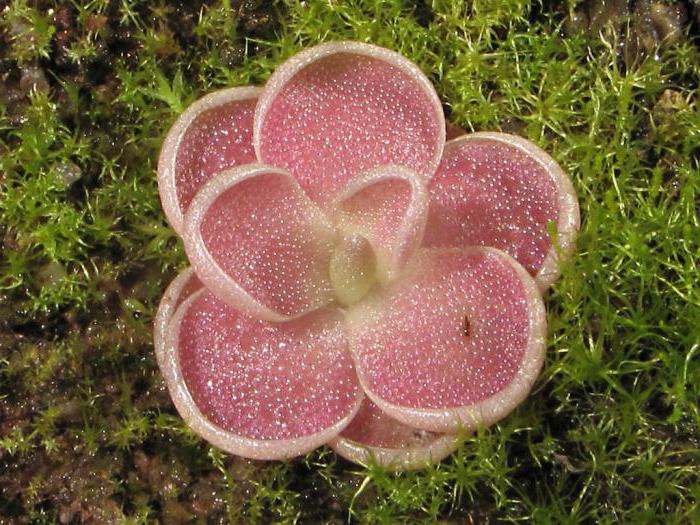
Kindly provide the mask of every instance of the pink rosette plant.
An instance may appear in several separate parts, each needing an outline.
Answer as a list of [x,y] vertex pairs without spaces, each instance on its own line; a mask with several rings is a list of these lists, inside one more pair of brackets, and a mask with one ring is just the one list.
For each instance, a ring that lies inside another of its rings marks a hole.
[[[442,105],[431,83],[414,64],[393,51],[358,42],[334,42],[307,49],[281,64],[264,87],[230,88],[210,94],[191,105],[173,125],[164,143],[158,164],[158,182],[166,217],[183,240],[192,267],[180,274],[165,292],[155,323],[155,345],[158,361],[177,409],[193,430],[220,449],[249,458],[280,459],[301,455],[326,443],[352,462],[376,461],[395,469],[414,468],[443,458],[456,447],[455,434],[490,424],[506,416],[527,396],[543,364],[546,338],[546,315],[541,293],[557,278],[560,258],[571,252],[580,216],[572,182],[547,154],[523,138],[500,133],[470,133],[447,141]],[[548,223],[556,225],[557,247],[548,233]]]

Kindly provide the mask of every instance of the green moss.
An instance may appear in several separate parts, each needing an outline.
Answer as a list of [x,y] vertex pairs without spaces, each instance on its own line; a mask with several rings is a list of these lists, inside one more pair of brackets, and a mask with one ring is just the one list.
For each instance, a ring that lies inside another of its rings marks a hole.
[[49,57],[51,41],[55,31],[54,26],[50,24],[48,17],[33,7],[25,0],[17,0],[9,4],[3,13],[3,25],[9,36],[9,40],[12,47],[11,51],[14,58],[22,63],[27,63],[37,59]]
[[[185,515],[207,513],[223,521],[388,523],[441,520],[567,522],[689,522],[699,519],[700,288],[698,282],[700,164],[700,118],[697,106],[700,53],[696,36],[629,66],[618,54],[625,32],[562,36],[564,14],[519,0],[489,2],[376,0],[277,2],[272,10],[259,1],[173,7],[165,2],[99,1],[69,4],[14,0],[2,15],[0,118],[0,306],[2,314],[0,341],[0,453],[7,490],[0,497],[0,514],[23,515],[39,523],[101,515],[131,523],[182,522]],[[577,251],[549,296],[549,351],[544,371],[529,399],[500,424],[466,439],[458,452],[440,465],[414,473],[390,474],[379,468],[352,466],[325,449],[288,463],[258,463],[225,456],[201,441],[181,423],[165,391],[152,353],[150,325],[162,291],[186,258],[160,207],[154,174],[157,153],[167,127],[193,99],[217,87],[264,82],[278,64],[305,46],[340,38],[370,41],[399,51],[421,66],[436,86],[451,120],[469,130],[504,130],[525,135],[551,153],[572,176],[584,218]],[[17,86],[22,67],[43,67],[51,87],[24,95]]]

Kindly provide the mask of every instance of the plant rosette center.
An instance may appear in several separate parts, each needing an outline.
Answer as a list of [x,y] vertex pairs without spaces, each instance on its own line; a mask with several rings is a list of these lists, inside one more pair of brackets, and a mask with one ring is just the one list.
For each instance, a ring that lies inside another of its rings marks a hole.
[[377,281],[377,260],[373,248],[367,239],[360,235],[344,235],[335,247],[330,259],[329,276],[335,295],[339,303],[345,306],[350,306],[362,299]]
[[[570,255],[579,223],[578,207],[571,181],[552,158],[526,139],[500,133],[463,134],[446,141],[446,124],[439,96],[419,68],[393,51],[358,42],[335,42],[306,49],[280,65],[264,87],[230,88],[202,97],[179,117],[165,139],[158,165],[159,190],[167,219],[182,238],[190,264],[166,290],[155,323],[154,340],[157,358],[175,405],[194,431],[225,451],[252,458],[282,459],[300,455],[326,443],[347,459],[361,463],[375,461],[394,469],[416,468],[443,458],[457,446],[456,434],[490,424],[506,416],[530,392],[544,361],[547,319],[541,294],[557,279],[562,256]],[[547,228],[554,223],[556,246]]]

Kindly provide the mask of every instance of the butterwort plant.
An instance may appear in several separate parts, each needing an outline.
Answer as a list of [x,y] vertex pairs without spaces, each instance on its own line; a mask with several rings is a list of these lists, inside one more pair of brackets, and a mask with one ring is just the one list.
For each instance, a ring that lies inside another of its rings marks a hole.
[[373,461],[394,469],[416,468],[445,458],[457,445],[457,434],[494,423],[508,414],[528,395],[542,367],[546,344],[546,313],[541,294],[558,278],[561,260],[572,252],[580,216],[571,180],[548,154],[523,138],[507,134],[482,132],[448,138],[442,104],[430,81],[414,64],[393,51],[359,42],[331,42],[302,51],[282,64],[263,87],[238,87],[211,93],[194,103],[178,118],[165,139],[158,165],[158,181],[163,208],[170,223],[183,240],[191,266],[176,277],[165,293],[156,318],[154,338],[158,361],[176,407],[192,429],[220,449],[249,458],[286,459],[327,444],[344,457],[360,463]]

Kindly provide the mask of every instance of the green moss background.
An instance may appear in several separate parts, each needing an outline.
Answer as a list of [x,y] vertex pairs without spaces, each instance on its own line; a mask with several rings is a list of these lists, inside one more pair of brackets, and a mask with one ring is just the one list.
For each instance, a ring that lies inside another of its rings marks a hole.
[[[532,520],[537,523],[700,523],[700,298],[699,273],[700,114],[697,107],[700,59],[695,19],[655,47],[648,40],[659,25],[620,2],[534,3],[518,0],[315,0],[174,2],[135,0],[44,1],[0,0],[0,459],[0,523],[392,523],[403,522],[484,523]],[[545,369],[531,396],[508,419],[465,440],[457,453],[439,465],[419,472],[394,475],[375,467],[361,468],[339,459],[327,448],[291,462],[254,462],[224,455],[189,432],[172,406],[154,360],[150,326],[163,289],[186,263],[181,244],[164,220],[153,175],[158,151],[168,126],[193,99],[218,87],[264,82],[277,65],[303,47],[334,39],[357,39],[396,49],[417,63],[434,82],[450,120],[469,130],[502,130],[526,136],[551,153],[571,175],[579,195],[583,221],[576,255],[548,297],[549,347]],[[684,3],[688,18],[698,13]]]

